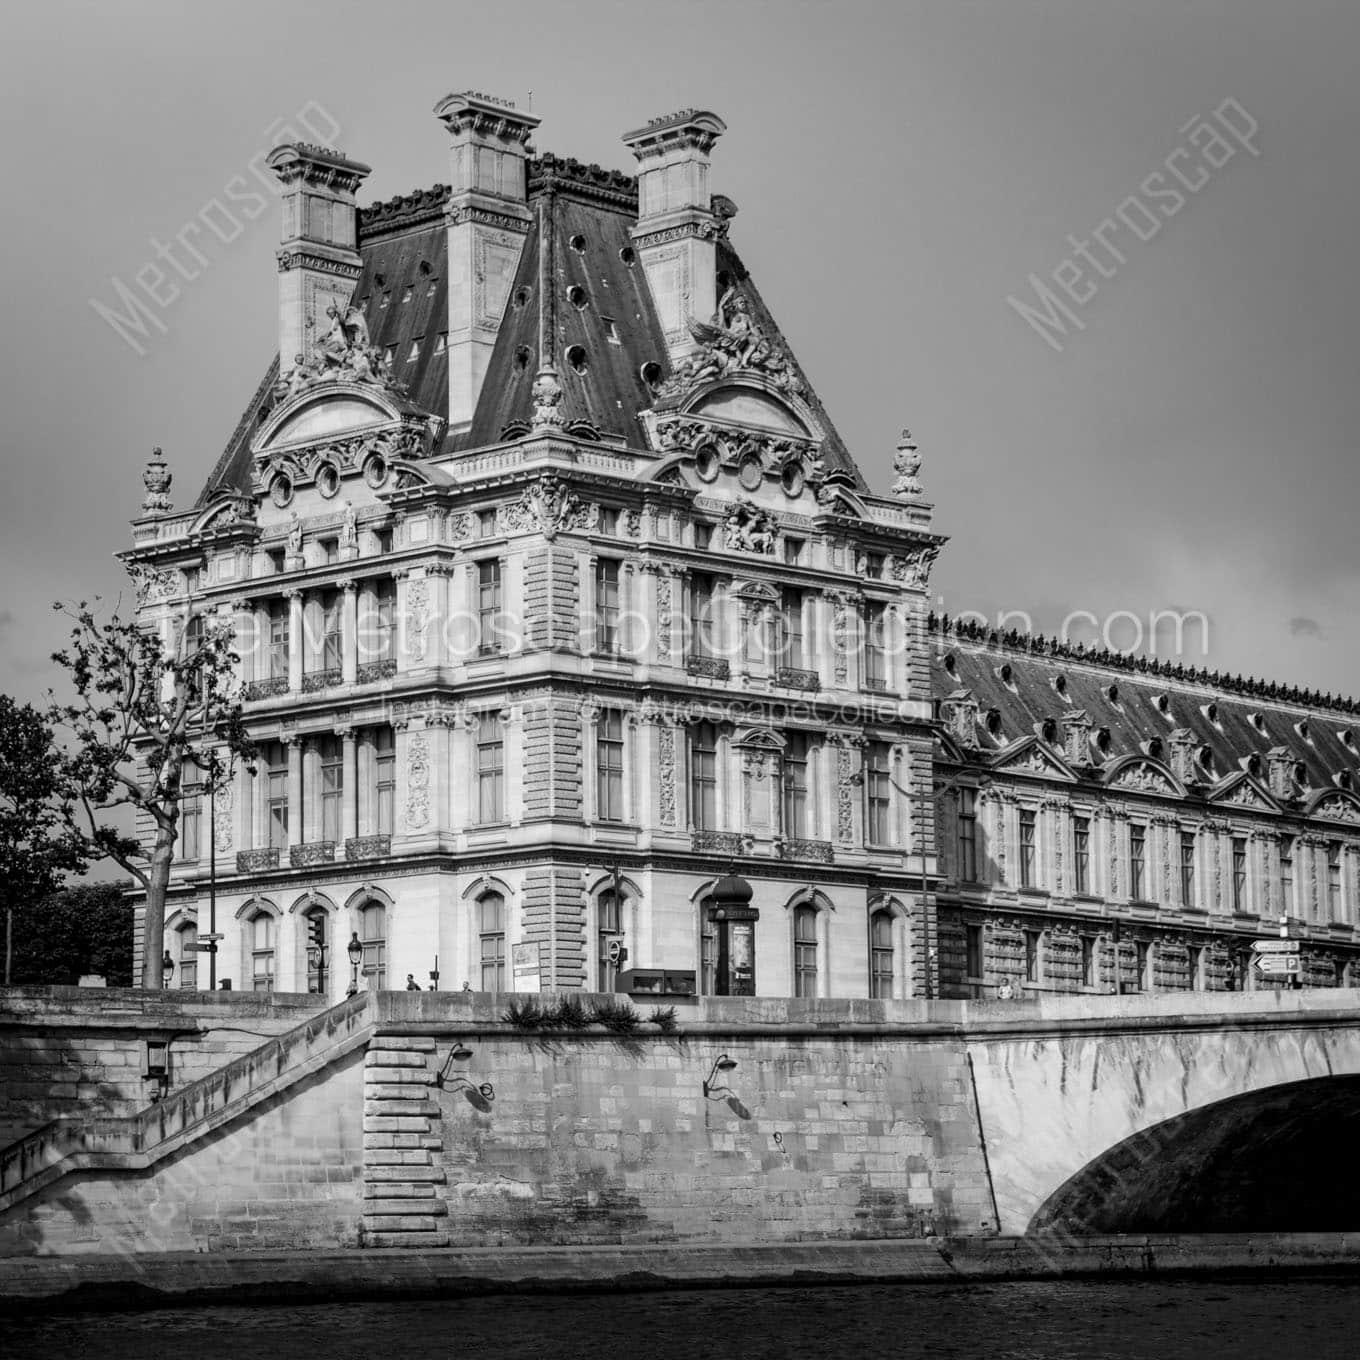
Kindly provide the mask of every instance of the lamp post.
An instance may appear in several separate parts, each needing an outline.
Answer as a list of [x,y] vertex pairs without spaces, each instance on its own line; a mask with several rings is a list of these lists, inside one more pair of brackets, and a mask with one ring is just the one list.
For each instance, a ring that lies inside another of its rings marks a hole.
[[363,946],[355,930],[347,946],[347,953],[351,967],[351,978],[349,987],[346,994],[347,998],[357,994],[358,988],[358,969],[363,953]]
[[175,969],[175,964],[167,948],[164,952],[162,962],[162,971],[163,987],[168,989],[171,980]]

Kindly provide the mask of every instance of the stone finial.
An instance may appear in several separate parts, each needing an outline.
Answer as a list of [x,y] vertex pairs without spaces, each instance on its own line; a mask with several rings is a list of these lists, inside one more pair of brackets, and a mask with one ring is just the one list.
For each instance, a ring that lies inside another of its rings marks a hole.
[[922,487],[918,476],[922,461],[918,446],[908,429],[903,429],[894,457],[893,466],[895,477],[891,490],[892,496],[902,499],[911,499],[921,495]]
[[549,366],[538,371],[532,389],[533,408],[532,428],[534,432],[549,432],[562,428],[563,416],[558,408],[562,400],[563,391],[555,370]]
[[168,494],[172,483],[172,475],[164,458],[161,447],[155,447],[143,473],[143,481],[146,491],[142,506],[145,513],[154,515],[167,513],[173,508]]

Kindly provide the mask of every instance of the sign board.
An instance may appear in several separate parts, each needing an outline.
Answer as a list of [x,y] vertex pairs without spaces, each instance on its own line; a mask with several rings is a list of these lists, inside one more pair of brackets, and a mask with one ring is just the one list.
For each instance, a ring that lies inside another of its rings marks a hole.
[[1275,938],[1253,940],[1253,948],[1256,953],[1263,955],[1275,955],[1298,954],[1301,942],[1295,939]]
[[1255,960],[1257,969],[1266,977],[1297,975],[1301,973],[1301,958],[1297,955],[1272,954],[1259,957]]
[[541,990],[540,946],[538,942],[515,944],[512,948],[512,961],[513,987],[516,992],[536,992]]

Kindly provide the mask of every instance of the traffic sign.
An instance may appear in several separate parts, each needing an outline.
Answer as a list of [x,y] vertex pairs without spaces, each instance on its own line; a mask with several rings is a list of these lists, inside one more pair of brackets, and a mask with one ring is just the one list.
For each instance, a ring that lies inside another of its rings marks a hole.
[[1266,955],[1298,955],[1301,941],[1294,939],[1268,938],[1253,941],[1253,948],[1257,954]]
[[1265,977],[1301,975],[1301,958],[1297,955],[1272,954],[1256,958],[1256,966]]

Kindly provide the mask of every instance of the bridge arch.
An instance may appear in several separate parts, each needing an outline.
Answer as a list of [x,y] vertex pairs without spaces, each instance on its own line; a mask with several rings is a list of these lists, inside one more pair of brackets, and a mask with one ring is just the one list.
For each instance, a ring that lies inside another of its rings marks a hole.
[[1334,1232],[1360,1229],[1360,1182],[1346,1171],[1360,1137],[1360,1075],[1342,1075],[1282,1083],[1208,1104],[1143,1130],[1113,1146],[1077,1171],[1045,1201],[1027,1227],[1030,1234]]

